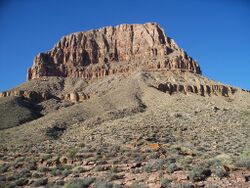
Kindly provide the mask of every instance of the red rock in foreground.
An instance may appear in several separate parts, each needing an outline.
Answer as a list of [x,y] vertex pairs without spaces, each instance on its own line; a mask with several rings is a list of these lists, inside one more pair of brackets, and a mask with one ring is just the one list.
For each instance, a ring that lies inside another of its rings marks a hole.
[[86,79],[98,78],[107,75],[134,71],[138,67],[142,67],[149,70],[181,70],[201,74],[201,70],[198,64],[181,49],[177,45],[174,40],[166,36],[162,28],[157,23],[147,23],[145,24],[125,24],[114,27],[105,27],[100,29],[83,32],[74,33],[63,37],[54,47],[53,49],[45,53],[40,53],[35,57],[33,66],[28,71],[28,80],[41,77],[53,76],[68,77],[78,77]]

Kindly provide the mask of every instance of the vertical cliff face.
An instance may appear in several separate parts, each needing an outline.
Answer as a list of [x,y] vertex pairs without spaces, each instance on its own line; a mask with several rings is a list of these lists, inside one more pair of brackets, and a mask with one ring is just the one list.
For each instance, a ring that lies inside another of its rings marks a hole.
[[162,28],[157,23],[148,23],[144,24],[125,24],[114,27],[106,27],[96,30],[75,33],[65,36],[55,45],[53,49],[45,53],[40,53],[35,57],[33,66],[28,71],[28,80],[45,76],[78,77],[89,79],[97,77],[102,77],[106,75],[132,71],[137,67],[142,67],[151,70],[179,70],[202,74],[199,65],[181,49],[177,45],[173,40],[166,36]]

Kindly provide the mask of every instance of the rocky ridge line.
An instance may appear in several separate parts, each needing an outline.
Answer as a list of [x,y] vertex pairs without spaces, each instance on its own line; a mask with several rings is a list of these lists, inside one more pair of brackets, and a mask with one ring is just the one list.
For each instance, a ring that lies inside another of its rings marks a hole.
[[66,100],[74,102],[80,102],[86,100],[95,95],[95,93],[74,92],[71,92],[66,94],[62,94],[59,96],[55,96],[48,92],[40,92],[32,91],[14,90],[11,90],[7,91],[0,93],[0,98],[5,97],[13,96],[20,97],[30,100],[31,102],[38,103],[48,100],[52,98],[58,99],[61,100]]
[[39,93],[35,91],[31,91],[15,90],[8,90],[10,91],[5,91],[1,93],[0,94],[0,98],[5,97],[13,96],[20,97],[30,100],[31,102],[38,103],[42,102],[51,98],[52,98],[52,95],[48,92],[41,92]]
[[144,24],[124,24],[114,27],[105,27],[100,29],[83,32],[74,33],[63,37],[54,47],[53,49],[45,53],[40,53],[35,57],[33,66],[28,71],[28,80],[42,77],[53,76],[83,78],[88,80],[94,78],[100,78],[110,74],[125,73],[129,73],[133,71],[138,67],[142,67],[146,69],[165,70],[177,70],[188,71],[194,73],[201,74],[201,70],[199,66],[187,53],[177,46],[173,39],[166,36],[163,29],[157,23],[148,23]]
[[203,84],[197,85],[184,85],[168,83],[162,83],[157,86],[158,91],[159,90],[170,94],[177,93],[183,93],[185,94],[190,93],[194,93],[203,96],[208,95],[206,96],[217,95],[221,95],[225,97],[227,97],[234,94],[237,90],[236,88],[223,85],[201,85]]
[[[186,94],[191,93],[197,94],[203,96],[220,95],[226,97],[228,97],[234,94],[237,90],[236,88],[228,86],[220,85],[186,85],[167,83],[160,83],[156,88],[161,91],[167,93],[171,94],[180,93]],[[97,94],[95,93],[73,92],[68,93],[66,94],[62,94],[59,96],[54,96],[47,92],[24,91],[22,90],[9,90],[11,91],[7,91],[0,93],[0,98],[3,97],[13,96],[22,97],[31,101],[35,103],[38,103],[54,98],[61,100],[67,100],[73,102],[81,102],[91,98]]]

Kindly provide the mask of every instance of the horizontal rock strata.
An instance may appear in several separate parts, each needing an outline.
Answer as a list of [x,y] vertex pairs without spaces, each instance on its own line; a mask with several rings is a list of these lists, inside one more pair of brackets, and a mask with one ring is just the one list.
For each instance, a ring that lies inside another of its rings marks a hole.
[[142,67],[148,69],[155,69],[174,70],[179,69],[199,74],[202,74],[199,65],[180,48],[177,45],[174,40],[166,36],[162,28],[157,23],[148,23],[146,24],[125,24],[114,27],[105,27],[101,29],[75,33],[64,37],[55,45],[53,49],[45,53],[40,53],[35,57],[33,66],[28,71],[28,80],[48,76],[74,77],[78,77],[86,79],[99,78],[107,75],[119,73],[128,73],[133,71],[138,67]]
[[7,91],[0,93],[0,98],[3,97],[13,96],[26,98],[27,99],[31,101],[32,102],[37,103],[50,99],[52,96],[47,92],[43,92],[39,93],[34,91],[30,91],[16,90],[9,90],[11,91]]
[[54,98],[61,100],[68,100],[74,102],[80,102],[90,98],[90,97],[94,95],[95,94],[86,94],[82,92],[72,92],[64,95],[62,94],[59,96],[54,96],[52,95],[48,92],[38,92],[32,91],[14,90],[9,90],[11,91],[7,91],[0,93],[0,98],[3,97],[7,97],[11,96],[22,97],[26,99],[32,101],[30,102],[38,103]]
[[82,92],[74,92],[66,94],[63,98],[66,100],[68,100],[74,102],[80,102],[90,98],[92,95],[93,94],[86,94]]
[[222,85],[184,85],[168,83],[162,83],[157,86],[158,91],[159,90],[170,94],[177,93],[183,93],[185,94],[190,93],[194,93],[203,96],[217,95],[221,95],[227,97],[234,94],[237,90],[236,88],[226,86]]

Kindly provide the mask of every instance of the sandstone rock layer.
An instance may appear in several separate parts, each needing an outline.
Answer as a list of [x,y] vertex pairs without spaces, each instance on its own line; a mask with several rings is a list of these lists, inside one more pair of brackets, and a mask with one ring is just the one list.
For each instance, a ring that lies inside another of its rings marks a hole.
[[203,84],[197,85],[185,85],[166,83],[162,84],[162,83],[157,86],[158,90],[171,94],[178,92],[179,93],[185,93],[183,94],[192,93],[198,94],[202,96],[208,95],[206,96],[217,95],[221,95],[227,97],[234,94],[237,90],[236,88],[222,85],[201,85]]
[[[156,23],[147,23],[145,24],[124,24],[113,27],[106,27],[99,29],[75,33],[65,36],[48,52],[39,54],[35,57],[33,66],[28,71],[28,82],[29,87],[16,88],[11,90],[0,93],[0,97],[16,96],[24,98],[36,103],[40,103],[49,99],[64,100],[74,102],[81,102],[91,98],[95,97],[97,93],[105,93],[106,88],[99,89],[94,83],[102,80],[87,81],[96,78],[101,78],[110,75],[123,74],[122,77],[133,77],[132,72],[139,71],[150,73],[155,83],[150,85],[154,85],[156,89],[170,94],[179,93],[195,93],[203,96],[220,95],[225,97],[233,95],[238,90],[235,88],[218,84],[215,82],[205,81],[201,74],[201,70],[198,64],[170,38],[166,35],[161,27]],[[59,83],[52,81],[53,77],[62,79]],[[162,77],[154,77],[154,73],[156,74],[160,73]],[[193,75],[190,77],[183,79],[183,75]],[[110,80],[105,83],[109,87]],[[68,78],[71,82],[65,82]],[[75,80],[79,80],[79,85]],[[48,88],[43,88],[45,84]],[[196,82],[191,81],[196,79]],[[106,77],[108,79],[113,77]]]
[[24,98],[29,100],[35,103],[38,103],[54,98],[61,100],[66,100],[74,102],[80,102],[89,99],[89,98],[94,96],[94,93],[88,93],[86,94],[82,92],[73,92],[65,94],[61,94],[60,96],[54,96],[52,95],[48,92],[38,92],[32,91],[14,90],[8,90],[10,91],[5,91],[1,93],[0,94],[0,98],[4,97],[8,97],[13,96]]
[[33,66],[28,71],[28,80],[41,77],[47,76],[78,77],[88,79],[103,77],[111,74],[132,72],[138,67],[142,67],[151,70],[181,70],[201,74],[201,70],[199,66],[187,53],[177,46],[173,39],[167,37],[162,28],[157,23],[148,23],[144,24],[125,24],[114,27],[105,27],[100,29],[83,32],[74,33],[63,37],[54,47],[53,49],[45,53],[40,53],[35,57]]
[[0,98],[3,97],[7,97],[12,96],[21,97],[29,100],[35,103],[37,103],[50,99],[52,97],[50,93],[48,92],[39,92],[31,91],[15,90],[8,90],[10,91],[5,91],[1,93],[0,94]]

